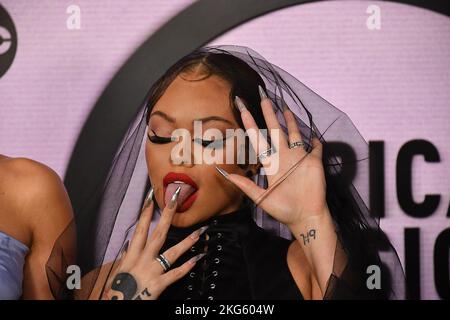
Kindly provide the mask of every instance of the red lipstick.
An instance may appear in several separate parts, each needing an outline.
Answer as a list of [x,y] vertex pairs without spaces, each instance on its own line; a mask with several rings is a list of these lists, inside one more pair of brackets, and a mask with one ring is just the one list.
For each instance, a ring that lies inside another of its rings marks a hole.
[[197,197],[197,193],[198,187],[196,183],[186,174],[182,173],[169,172],[163,179],[163,186],[165,205],[170,201],[171,196],[179,185],[181,189],[177,202],[177,212],[181,213],[188,210],[193,204]]

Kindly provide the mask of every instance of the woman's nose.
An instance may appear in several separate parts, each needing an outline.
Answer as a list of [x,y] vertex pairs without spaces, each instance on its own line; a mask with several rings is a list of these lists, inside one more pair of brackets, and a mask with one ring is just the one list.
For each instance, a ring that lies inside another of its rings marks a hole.
[[193,167],[194,163],[192,154],[189,154],[189,159],[187,159],[187,156],[182,157],[176,160],[177,161],[172,161],[172,164],[187,167]]
[[195,163],[194,150],[194,146],[189,132],[183,132],[177,135],[178,142],[176,144],[172,149],[170,153],[170,160],[173,165],[180,165],[188,167],[192,167]]

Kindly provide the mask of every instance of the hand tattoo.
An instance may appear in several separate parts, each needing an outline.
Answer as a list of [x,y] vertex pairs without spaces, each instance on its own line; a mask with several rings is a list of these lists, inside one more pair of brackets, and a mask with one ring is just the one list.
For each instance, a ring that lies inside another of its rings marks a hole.
[[134,300],[144,300],[141,298],[150,297],[151,295],[151,294],[146,287]]
[[[135,295],[138,287],[135,279],[131,274],[127,273],[120,273],[114,278],[113,282],[111,286],[111,290],[117,291],[122,293],[123,297],[124,300],[128,300],[132,299]],[[111,300],[118,300],[120,296],[114,295],[111,298]]]
[[303,244],[305,245],[309,244],[310,240],[310,237],[315,240],[316,238],[316,230],[314,229],[310,229],[305,236],[303,233],[299,235],[301,236],[303,240]]

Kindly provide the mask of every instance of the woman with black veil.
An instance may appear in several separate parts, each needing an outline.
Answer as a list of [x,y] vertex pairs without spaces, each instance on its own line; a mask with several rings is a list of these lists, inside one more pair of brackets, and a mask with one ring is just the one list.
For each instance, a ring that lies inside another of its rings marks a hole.
[[53,257],[64,255],[58,243],[46,267],[55,296],[83,299],[381,299],[401,299],[405,297],[403,272],[395,250],[368,210],[368,146],[347,116],[282,69],[270,63],[249,48],[236,46],[202,47],[180,59],[152,86],[145,104],[130,128],[112,163],[107,180],[100,190],[100,200],[75,213],[78,241],[78,263],[84,274],[80,289],[70,293],[65,286],[64,266],[53,264]]

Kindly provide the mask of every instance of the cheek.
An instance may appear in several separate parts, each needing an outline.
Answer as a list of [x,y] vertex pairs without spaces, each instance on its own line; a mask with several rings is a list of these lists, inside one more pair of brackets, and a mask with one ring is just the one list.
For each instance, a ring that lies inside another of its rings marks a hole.
[[[235,201],[240,198],[241,192],[235,185],[228,181],[221,175],[217,171],[214,165],[206,166],[201,175],[208,178],[205,178],[205,187],[207,184],[209,190],[215,190],[211,193],[210,191],[207,194],[212,195],[217,199],[228,201]],[[243,170],[238,166],[234,164],[222,164],[224,165],[218,165],[229,173],[231,173],[243,175]]]
[[155,198],[158,205],[161,209],[164,205],[164,197],[162,184],[162,180],[164,176],[168,170],[168,162],[166,159],[164,149],[159,145],[155,145],[150,142],[147,142],[145,152],[148,175],[152,185],[155,189]]
[[152,183],[156,183],[160,177],[166,169],[169,164],[169,160],[170,150],[166,151],[167,148],[165,146],[155,145],[150,142],[147,142],[145,151],[146,161],[148,171],[150,179],[151,179]]
[[201,168],[197,167],[198,173],[201,178],[201,183],[200,192],[197,201],[198,201],[196,209],[198,214],[206,218],[224,210],[228,211],[232,211],[233,207],[240,203],[240,196],[239,192],[230,182],[226,180],[220,175],[219,175],[214,166],[206,166],[206,165]]
[[151,173],[151,171],[150,169],[153,164],[154,160],[153,154],[154,154],[149,142],[147,140],[145,151],[146,162],[149,174]]
[[147,163],[149,163],[150,160],[154,161],[155,158],[161,162],[168,162],[170,161],[170,157],[171,151],[173,148],[175,144],[174,143],[158,144],[150,142],[147,138],[146,146],[145,147],[145,151]]

